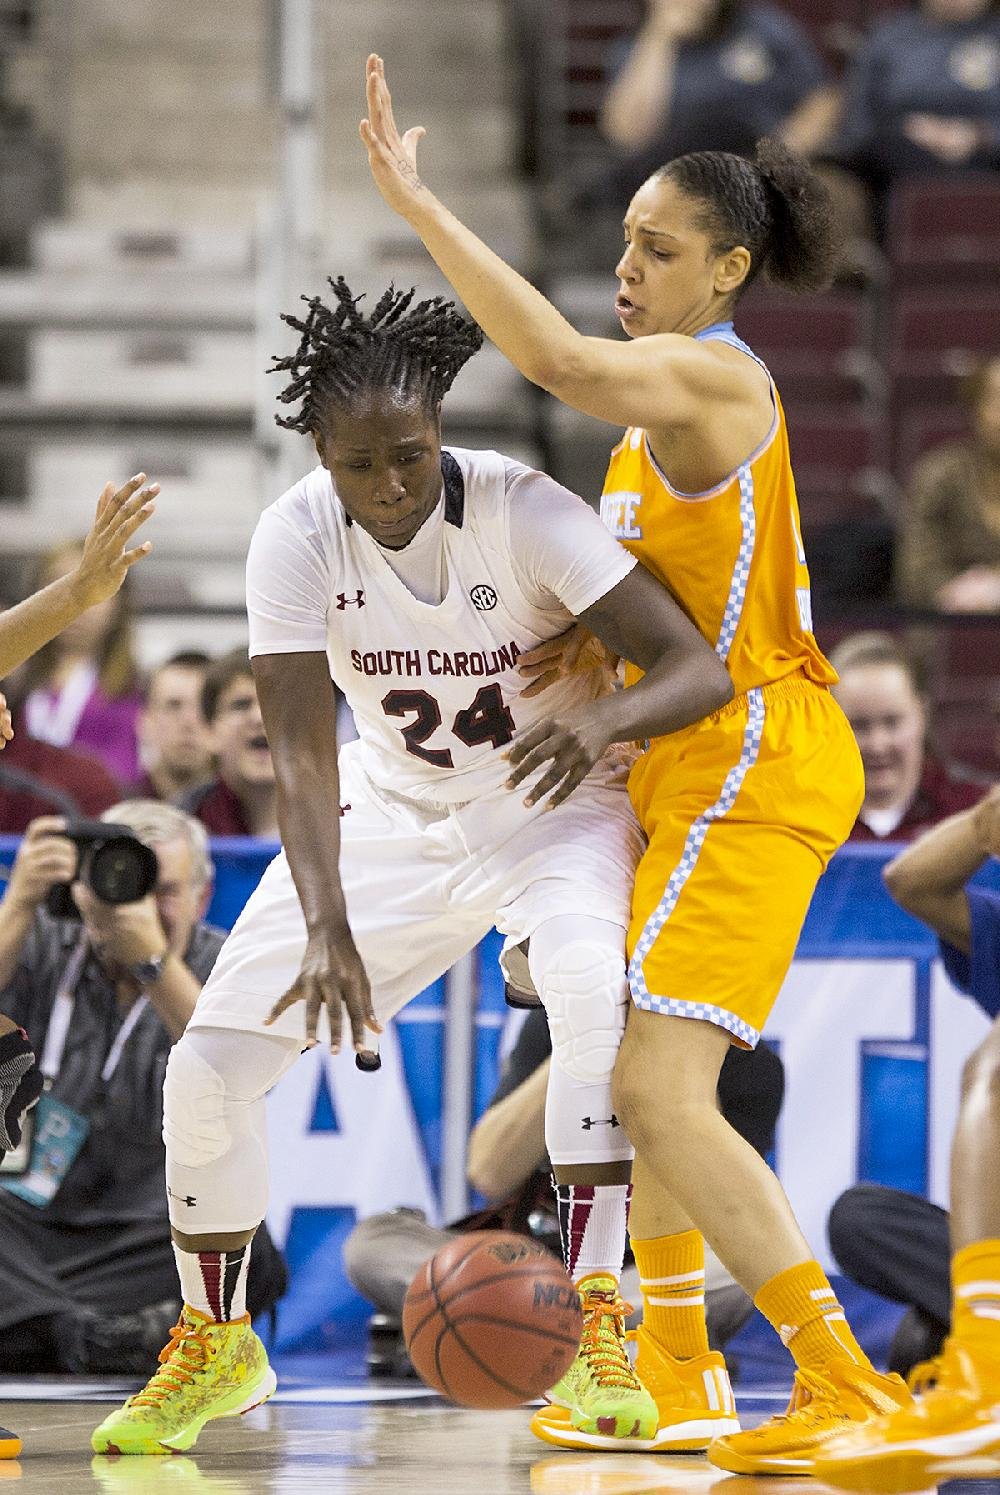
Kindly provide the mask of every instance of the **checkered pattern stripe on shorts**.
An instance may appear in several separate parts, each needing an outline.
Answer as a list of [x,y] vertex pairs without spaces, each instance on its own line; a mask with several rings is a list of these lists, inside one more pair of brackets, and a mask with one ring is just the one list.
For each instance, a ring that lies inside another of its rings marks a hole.
[[739,761],[728,773],[717,801],[694,821],[687,835],[680,859],[668,880],[663,896],[643,929],[630,962],[628,976],[633,1000],[638,1007],[659,1013],[703,1019],[724,1027],[751,1045],[755,1045],[760,1034],[737,1016],[711,1004],[670,998],[649,994],[642,965],[678,902],[682,889],[695,867],[709,826],[732,809],[747,773],[756,760],[760,749],[765,717],[765,706],[761,689],[754,689],[747,693],[748,715]]
[[756,534],[756,518],[754,504],[754,481],[749,463],[738,469],[740,499],[741,540],[719,636],[715,649],[718,656],[724,661],[728,658],[739,624],[744,604],[753,556]]

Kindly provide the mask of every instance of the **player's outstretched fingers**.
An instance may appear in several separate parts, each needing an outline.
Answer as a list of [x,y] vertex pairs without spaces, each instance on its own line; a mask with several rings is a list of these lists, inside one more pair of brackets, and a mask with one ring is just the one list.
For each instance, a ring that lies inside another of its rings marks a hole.
[[505,787],[514,788],[552,754],[543,754],[536,756],[539,748],[548,740],[553,724],[546,719],[518,736],[505,755],[511,766],[511,772],[505,783]]
[[569,770],[564,777],[562,782],[550,796],[545,808],[552,809],[565,802],[585,778],[588,771],[588,766],[581,762]]
[[382,1027],[375,1018],[370,986],[363,969],[358,971],[348,985],[344,1000],[348,1013],[348,1018],[351,1028],[353,1046],[356,1053],[361,1053],[367,1050],[365,1029],[375,1033],[382,1033]]
[[341,987],[324,984],[323,989],[323,1000],[327,1009],[330,1033],[330,1049],[333,1054],[339,1053],[341,1048],[343,1021],[343,1009],[346,998]]
[[565,754],[559,754],[552,766],[538,781],[532,788],[524,800],[526,806],[532,807],[545,797],[561,783],[569,771],[571,766]]
[[318,1014],[321,1003],[320,993],[300,976],[274,1004],[264,1021],[264,1026],[272,1026],[282,1014],[298,1002],[306,1000],[306,1047],[311,1048],[317,1044],[316,1030],[318,1025]]

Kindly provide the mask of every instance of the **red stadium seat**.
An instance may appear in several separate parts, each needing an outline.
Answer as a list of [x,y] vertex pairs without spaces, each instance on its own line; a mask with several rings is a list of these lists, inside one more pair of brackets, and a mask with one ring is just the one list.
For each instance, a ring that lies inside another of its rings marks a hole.
[[881,462],[883,443],[881,425],[855,406],[843,406],[839,411],[824,405],[820,410],[793,409],[788,412],[789,443],[804,528],[807,532],[816,526],[886,513],[892,508],[893,485]]
[[905,484],[917,460],[926,452],[938,446],[967,436],[969,431],[969,414],[961,405],[903,406],[896,413],[893,470],[900,483]]
[[968,372],[982,359],[995,355],[1000,345],[1000,286],[986,286],[978,290],[903,290],[896,296],[890,320],[889,365],[896,398],[929,402],[936,399],[953,402],[956,378]]
[[961,282],[995,282],[1000,261],[1000,174],[916,178],[898,187],[892,198],[887,248],[897,281],[932,283],[951,286]]
[[856,400],[859,395],[875,396],[881,381],[877,364],[870,350],[868,302],[848,291],[804,298],[754,287],[740,304],[736,319],[737,331],[769,366],[786,404],[823,400],[837,401]]

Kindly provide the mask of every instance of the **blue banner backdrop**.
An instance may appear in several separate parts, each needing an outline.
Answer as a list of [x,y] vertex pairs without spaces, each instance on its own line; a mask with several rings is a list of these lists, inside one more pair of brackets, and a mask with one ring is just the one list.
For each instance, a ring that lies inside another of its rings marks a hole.
[[[933,936],[890,902],[880,876],[892,848],[865,845],[843,849],[819,884],[794,963],[768,1027],[768,1038],[785,1058],[788,1089],[776,1146],[776,1166],[810,1242],[829,1266],[824,1222],[831,1202],[852,1182],[865,1179],[919,1192],[946,1203],[948,1154],[963,1060],[988,1027],[984,1015],[950,986],[942,972]],[[292,1282],[279,1314],[278,1349],[312,1352],[356,1339],[368,1310],[343,1277],[339,1247],[356,1218],[397,1205],[415,1206],[437,1220],[442,1142],[442,1063],[446,981],[442,980],[416,998],[392,1024],[382,1043],[383,1067],[376,1076],[358,1073],[349,1054],[334,1058],[321,1047],[304,1056],[270,1097],[272,1230],[289,1257]],[[482,1111],[495,1084],[507,1014],[496,958],[500,941],[494,934],[479,947],[474,1080],[469,1123]],[[215,841],[216,885],[209,919],[230,928],[274,851],[274,846],[233,839]],[[992,863],[982,874],[982,882],[1000,888],[1000,864]],[[18,842],[0,838],[0,858],[9,863]]]

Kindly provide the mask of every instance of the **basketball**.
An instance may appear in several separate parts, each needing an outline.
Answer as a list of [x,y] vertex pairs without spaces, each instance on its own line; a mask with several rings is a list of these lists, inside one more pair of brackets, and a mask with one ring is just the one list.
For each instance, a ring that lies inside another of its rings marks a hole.
[[404,1337],[413,1365],[423,1381],[453,1402],[476,1409],[511,1409],[537,1397],[559,1379],[577,1354],[583,1324],[578,1293],[560,1262],[543,1248],[519,1234],[492,1231],[465,1234],[440,1249],[416,1274],[405,1299],[402,1321]]

